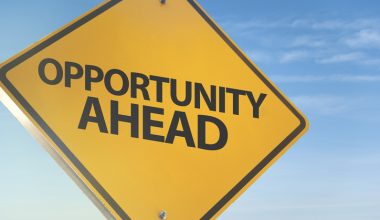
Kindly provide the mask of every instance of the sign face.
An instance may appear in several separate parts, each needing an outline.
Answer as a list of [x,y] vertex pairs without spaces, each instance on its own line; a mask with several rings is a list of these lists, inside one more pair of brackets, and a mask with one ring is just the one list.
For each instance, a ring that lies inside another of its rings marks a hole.
[[252,62],[237,47],[194,1],[169,1],[164,5],[158,0],[127,0],[106,2],[3,64],[0,69],[2,100],[11,110],[44,144],[55,158],[95,203],[109,218],[124,219],[158,219],[164,215],[169,219],[212,219],[218,216],[307,130],[307,120]]

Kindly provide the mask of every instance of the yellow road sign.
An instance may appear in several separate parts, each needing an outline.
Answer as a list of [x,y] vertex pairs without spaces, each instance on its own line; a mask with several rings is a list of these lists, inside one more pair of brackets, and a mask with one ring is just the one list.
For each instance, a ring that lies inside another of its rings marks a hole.
[[193,0],[169,1],[165,4],[158,0],[115,0],[106,2],[2,64],[0,69],[2,100],[7,106],[41,142],[103,212],[108,218],[125,219],[212,219],[218,216],[307,130],[307,120],[278,89],[243,53]]

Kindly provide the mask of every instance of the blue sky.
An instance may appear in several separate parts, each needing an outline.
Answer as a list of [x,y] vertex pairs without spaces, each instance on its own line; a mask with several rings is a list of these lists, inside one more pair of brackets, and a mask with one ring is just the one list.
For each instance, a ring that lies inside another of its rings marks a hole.
[[[249,0],[229,1],[223,0],[213,1],[199,0],[201,4],[232,38],[252,59],[310,119],[310,131],[229,209],[219,219],[296,220],[359,220],[380,220],[380,137],[379,133],[380,113],[380,2],[373,0],[325,0],[313,1],[295,0],[291,1],[269,0],[263,1]],[[29,219],[105,219],[50,157],[0,103],[0,219],[8,220]],[[0,25],[2,29],[0,36],[0,62],[6,59],[100,3],[100,0],[79,1],[75,0],[33,0],[1,0]]]

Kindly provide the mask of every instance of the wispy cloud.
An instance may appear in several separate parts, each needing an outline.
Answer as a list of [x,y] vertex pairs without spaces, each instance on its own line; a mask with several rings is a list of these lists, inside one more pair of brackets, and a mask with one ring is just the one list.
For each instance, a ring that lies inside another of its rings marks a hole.
[[364,57],[365,56],[361,53],[357,52],[350,52],[352,53],[337,54],[330,57],[317,60],[320,63],[328,64],[329,63],[338,63],[356,61],[362,60]]
[[370,122],[375,124],[379,122],[378,112],[379,108],[378,104],[374,101],[379,97],[375,96],[370,97],[366,96],[341,95],[325,94],[318,94],[314,95],[303,95],[299,96],[291,97],[291,99],[306,115],[313,116],[324,116],[328,117],[333,116],[335,119],[340,118],[344,118],[348,120],[357,120]]
[[344,41],[348,46],[356,48],[371,48],[375,47],[380,48],[380,32],[379,30],[369,29],[364,29],[366,30],[361,30],[353,35],[354,36],[347,37]]
[[283,53],[280,57],[280,59],[279,59],[281,63],[288,63],[297,61],[304,60],[308,58],[309,58],[309,53],[306,51],[291,51],[289,52]]
[[315,74],[311,75],[288,75],[282,74],[284,75],[272,75],[271,78],[274,82],[279,83],[308,83],[329,82],[352,83],[379,83],[380,81],[380,75],[360,75],[338,74],[334,74],[328,75],[324,74],[324,75],[320,74],[320,75]]
[[329,116],[334,115],[340,114],[348,109],[347,102],[345,102],[343,98],[334,96],[324,95],[320,95],[318,96],[299,96],[291,98],[292,101],[304,111],[307,112],[312,112],[321,115]]
[[327,42],[324,40],[315,38],[315,37],[304,35],[305,36],[300,36],[296,37],[292,43],[291,42],[291,47],[322,47],[327,45]]
[[349,20],[340,20],[336,19],[326,20],[314,20],[301,18],[295,19],[284,18],[279,20],[252,20],[238,21],[234,20],[226,21],[222,22],[222,25],[227,28],[235,30],[242,30],[264,28],[266,29],[271,28],[283,28],[304,29],[327,30],[332,30],[336,31],[337,29],[344,30],[358,30],[372,28],[380,28],[380,19],[370,19],[372,18]]
[[361,61],[361,63],[365,65],[369,65],[380,66],[380,58],[368,58],[366,59]]
[[346,63],[348,63],[366,66],[380,66],[380,59],[378,58],[373,58],[373,56],[366,54],[362,52],[350,52],[348,53],[343,53],[333,54],[329,56],[325,57],[321,57],[316,59],[316,62],[322,64]]
[[[369,18],[361,19],[310,19],[298,18],[296,19],[287,18],[276,20],[265,20],[231,21],[222,22],[227,31],[250,41],[252,46],[261,49],[257,52],[251,48],[252,60],[286,64],[309,61],[318,64],[328,65],[335,64],[344,64],[380,67],[380,48],[380,19]],[[255,60],[255,53],[257,54]]]
[[247,51],[247,55],[252,58],[253,61],[256,62],[269,62],[273,60],[273,54],[267,52],[262,50],[252,50],[248,52]]

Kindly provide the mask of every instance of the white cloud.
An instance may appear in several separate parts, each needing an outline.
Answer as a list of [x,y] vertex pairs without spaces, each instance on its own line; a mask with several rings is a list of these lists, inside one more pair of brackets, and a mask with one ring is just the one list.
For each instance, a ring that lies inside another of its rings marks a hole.
[[362,53],[356,52],[350,52],[352,53],[337,54],[330,57],[317,60],[320,63],[328,64],[331,63],[351,62],[351,61],[356,62],[363,59],[364,55]]
[[344,27],[348,24],[347,23],[337,20],[326,20],[324,21],[316,21],[312,22],[310,27],[314,28],[315,29],[335,29]]
[[323,40],[312,38],[314,37],[308,36],[298,36],[300,37],[296,37],[291,45],[293,47],[322,47],[327,45],[327,42]]
[[310,57],[309,53],[306,51],[289,51],[291,52],[287,52],[281,55],[280,60],[281,63],[288,63],[298,61],[304,60]]
[[366,66],[380,66],[380,59],[376,58],[374,58],[365,53],[361,52],[348,52],[350,53],[335,54],[328,56],[330,57],[324,58],[319,58],[315,61],[318,63],[325,64],[344,63],[348,63],[361,65]]
[[231,20],[232,21],[227,21],[221,22],[222,26],[225,27],[230,30],[237,31],[242,31],[252,29],[263,28],[267,29],[270,28],[274,28],[289,27],[289,23],[285,22],[282,20],[271,21],[257,20],[234,21],[233,21]]
[[233,29],[234,30],[242,30],[262,28],[268,29],[269,28],[295,28],[304,29],[327,30],[354,30],[371,29],[375,29],[380,28],[380,19],[366,19],[344,20],[331,19],[329,20],[322,20],[302,19],[304,18],[296,19],[292,19],[286,18],[284,19],[274,20],[270,21],[266,20],[254,20],[236,21],[230,20],[222,23],[224,27]]
[[380,48],[380,31],[371,29],[364,29],[366,30],[361,30],[353,36],[349,37],[348,38],[344,40],[347,45],[351,47],[358,48],[371,48],[375,47]]
[[362,59],[361,64],[366,65],[376,65],[380,66],[380,59],[375,59],[377,58],[373,59],[369,58],[370,59],[363,60]]
[[[374,102],[378,97],[374,96],[370,97],[366,96],[355,96],[349,95],[347,96],[343,95],[339,96],[326,94],[320,95],[306,95],[291,97],[290,101],[291,100],[304,112],[308,115],[321,116],[330,116],[349,119],[349,120],[356,119],[354,120],[368,121],[372,123],[379,123],[378,110],[378,106],[376,102]],[[360,112],[363,114],[356,114]]]
[[376,67],[380,68],[380,60],[376,54],[380,52],[380,19],[324,19],[295,19],[286,18],[275,20],[251,20],[234,22],[230,20],[223,25],[232,32],[251,41],[253,47],[257,47],[262,48],[258,51],[252,51],[250,54],[253,60],[257,62],[278,62],[284,64],[308,61],[325,65],[342,63],[343,64],[360,65],[370,67]]
[[380,81],[380,75],[355,75],[343,74],[321,75],[323,74],[316,75],[318,74],[310,75],[286,75],[282,74],[284,75],[275,75],[271,76],[271,78],[274,82],[279,83],[308,83],[325,82],[329,82],[352,83],[379,83]]
[[340,114],[349,109],[347,105],[347,101],[346,103],[343,98],[339,97],[332,96],[326,95],[321,95],[319,96],[300,96],[291,98],[292,101],[304,111],[307,112],[313,112],[320,115],[325,115],[327,116]]
[[261,50],[253,50],[251,51],[250,51],[246,54],[255,62],[270,62],[274,59],[273,58],[271,54]]

